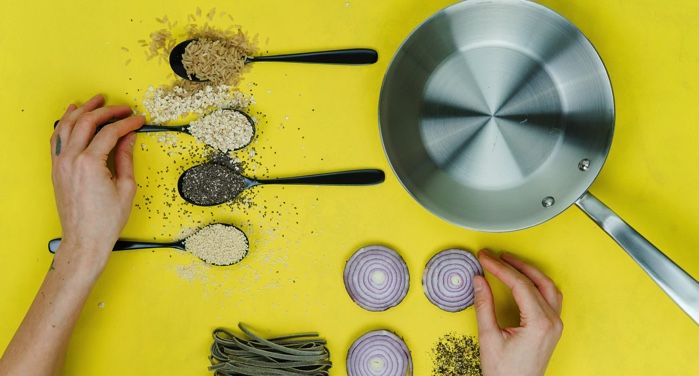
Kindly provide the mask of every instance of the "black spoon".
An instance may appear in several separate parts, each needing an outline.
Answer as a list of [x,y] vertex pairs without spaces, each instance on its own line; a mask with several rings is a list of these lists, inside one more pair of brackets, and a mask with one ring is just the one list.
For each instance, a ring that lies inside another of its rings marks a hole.
[[[146,242],[123,240],[118,240],[113,247],[113,251],[121,251],[142,249],[163,248],[171,248],[181,250],[185,250],[184,241],[166,242]],[[48,246],[49,252],[50,252],[55,254],[61,243],[62,238],[56,238],[49,241]]]
[[[142,133],[165,132],[178,132],[187,134],[191,135],[189,128],[189,124],[185,124],[187,125],[175,126],[144,125],[134,132]],[[249,142],[233,150],[239,150],[246,147],[250,144],[254,138],[256,131],[256,126],[254,121],[251,116],[244,112],[236,109],[223,109],[223,111],[232,111],[237,112],[241,114],[247,118],[252,127],[253,133],[251,138]],[[98,131],[110,123],[100,126],[96,129]],[[55,129],[58,124],[59,120],[56,120],[53,126]]]
[[[372,49],[343,49],[341,50],[335,50],[301,53],[263,56],[247,57],[245,61],[246,64],[256,62],[285,62],[308,63],[355,65],[374,64],[378,59],[378,53]],[[195,39],[191,39],[180,43],[173,48],[169,57],[170,66],[177,75],[185,79],[195,81],[202,81],[195,76],[189,77],[182,62],[182,57],[186,47]]]
[[[373,169],[366,169],[338,172],[274,179],[255,179],[244,176],[227,166],[214,162],[210,162],[192,167],[183,172],[178,179],[178,191],[183,199],[192,204],[200,206],[212,206],[222,204],[233,199],[246,189],[261,185],[275,184],[296,185],[325,185],[358,186],[380,184],[386,179],[383,170]],[[196,184],[202,181],[206,184]]]
[[[179,249],[177,250],[187,251],[183,240],[171,242],[147,242],[124,240],[118,240],[113,247],[113,251],[121,251],[145,249],[166,248]],[[49,252],[55,254],[61,243],[62,238],[56,238],[49,241],[48,246]],[[225,226],[238,227],[226,224],[222,224]],[[246,241],[249,245],[249,242],[246,235]],[[238,228],[244,235],[244,232]]]

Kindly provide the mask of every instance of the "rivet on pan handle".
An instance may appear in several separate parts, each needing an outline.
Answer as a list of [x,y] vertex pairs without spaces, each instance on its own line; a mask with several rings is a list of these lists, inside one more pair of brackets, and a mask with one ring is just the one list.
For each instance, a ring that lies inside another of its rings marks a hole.
[[699,325],[699,283],[691,276],[658,249],[605,205],[591,194],[587,192],[575,203],[622,247],[681,308]]

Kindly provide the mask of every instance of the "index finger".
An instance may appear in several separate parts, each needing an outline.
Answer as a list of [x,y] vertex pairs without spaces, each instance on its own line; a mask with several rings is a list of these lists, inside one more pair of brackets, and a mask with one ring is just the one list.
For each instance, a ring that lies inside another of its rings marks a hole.
[[66,148],[77,154],[85,149],[95,134],[99,126],[112,119],[120,119],[132,114],[131,108],[125,105],[116,105],[98,108],[90,112],[85,113],[78,118],[71,134],[70,141]]
[[107,125],[98,132],[86,149],[86,152],[94,156],[107,156],[115,146],[120,138],[139,128],[144,124],[145,120],[144,116],[132,116]]
[[536,286],[546,300],[556,313],[560,314],[562,307],[562,295],[551,279],[535,267],[526,263],[512,254],[507,253],[503,253],[501,258],[506,262],[528,277]]
[[545,309],[548,305],[529,279],[511,266],[501,260],[496,256],[485,250],[478,253],[479,260],[483,267],[510,288],[516,303],[521,311],[521,315],[523,319],[529,319],[539,317],[546,314]]

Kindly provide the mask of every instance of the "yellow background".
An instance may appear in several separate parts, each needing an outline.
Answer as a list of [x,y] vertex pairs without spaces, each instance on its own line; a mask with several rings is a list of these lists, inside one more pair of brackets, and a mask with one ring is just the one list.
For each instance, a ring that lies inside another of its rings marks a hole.
[[[424,263],[437,251],[449,247],[509,249],[548,272],[564,293],[564,334],[549,367],[550,375],[664,375],[699,374],[698,329],[614,243],[575,207],[537,228],[508,234],[485,234],[458,228],[431,215],[410,198],[392,174],[383,153],[377,125],[377,103],[383,72],[401,41],[424,19],[453,1],[270,0],[266,1],[220,1],[197,5],[231,13],[249,32],[259,34],[262,49],[279,52],[368,46],[380,51],[379,63],[361,68],[257,63],[240,86],[256,95],[255,111],[263,112],[254,160],[262,164],[252,172],[267,177],[376,166],[388,172],[385,184],[367,188],[262,187],[256,193],[257,206],[196,210],[169,195],[178,173],[162,173],[158,182],[138,191],[137,204],[152,194],[156,215],[136,208],[123,235],[134,238],[173,237],[196,220],[238,223],[253,240],[251,253],[239,266],[210,268],[182,252],[166,249],[115,254],[87,303],[70,346],[65,373],[73,375],[159,374],[206,375],[210,330],[244,321],[270,334],[315,329],[328,338],[336,375],[345,374],[344,357],[353,339],[369,329],[390,328],[403,336],[412,351],[417,375],[430,374],[429,350],[437,337],[449,331],[477,334],[473,309],[456,314],[442,312],[425,300],[420,283]],[[181,22],[196,8],[191,1],[25,1],[6,3],[0,13],[0,109],[4,119],[0,141],[0,348],[5,348],[51,263],[46,241],[61,234],[50,187],[49,138],[52,124],[68,103],[81,101],[100,91],[111,101],[136,104],[147,85],[169,82],[168,66],[147,60],[136,42],[158,28],[155,18],[165,15]],[[549,0],[542,2],[573,21],[594,43],[607,65],[615,90],[618,120],[609,161],[591,190],[695,277],[699,275],[699,146],[699,3],[692,0],[619,0],[615,1]],[[346,296],[341,277],[345,261],[359,246],[380,242],[396,248],[407,261],[411,275],[410,293],[401,305],[383,313],[366,313]],[[135,157],[139,184],[166,166],[185,167],[194,163],[178,155],[168,156],[155,137],[138,136]],[[493,280],[501,322],[514,323],[517,312],[502,286]],[[183,136],[178,145],[201,148]],[[191,210],[191,217],[179,216],[177,210]]]

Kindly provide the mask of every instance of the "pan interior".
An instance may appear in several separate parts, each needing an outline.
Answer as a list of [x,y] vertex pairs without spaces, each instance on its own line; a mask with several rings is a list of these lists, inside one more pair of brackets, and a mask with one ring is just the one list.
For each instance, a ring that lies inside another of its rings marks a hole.
[[387,155],[398,177],[409,192],[425,207],[443,218],[470,228],[487,231],[508,231],[532,226],[555,216],[575,201],[590,185],[598,173],[607,155],[613,131],[614,109],[611,85],[601,60],[588,40],[568,21],[545,7],[523,0],[501,0],[497,1],[466,1],[443,10],[416,29],[399,50],[389,68],[382,89],[379,108],[382,137]]

